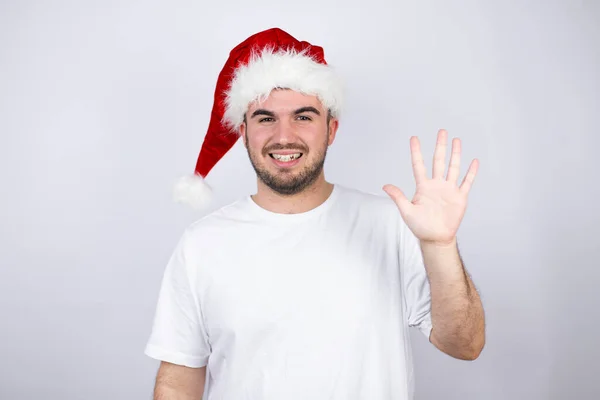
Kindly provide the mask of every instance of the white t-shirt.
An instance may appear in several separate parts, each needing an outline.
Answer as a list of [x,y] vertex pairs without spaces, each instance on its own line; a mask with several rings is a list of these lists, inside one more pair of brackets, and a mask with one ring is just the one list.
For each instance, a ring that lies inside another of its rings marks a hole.
[[418,241],[402,220],[399,210],[389,197],[372,195],[335,184],[332,195],[319,207],[301,214],[278,214],[263,209],[248,196],[213,213],[192,224],[183,235],[166,267],[151,335],[144,353],[153,358],[191,367],[208,366],[204,400],[344,400],[357,399],[380,400],[412,400],[414,381],[409,326],[416,326],[428,338],[431,331],[430,289]]

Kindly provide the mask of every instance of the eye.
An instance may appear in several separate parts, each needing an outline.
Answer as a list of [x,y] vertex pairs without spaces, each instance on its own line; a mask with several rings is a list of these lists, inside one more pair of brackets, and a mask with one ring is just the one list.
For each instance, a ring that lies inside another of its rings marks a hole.
[[259,123],[266,122],[272,122],[273,120],[273,118],[269,117],[264,117],[266,118],[261,118],[259,121]]
[[307,116],[303,115],[299,115],[297,118],[302,121],[311,121],[311,118]]

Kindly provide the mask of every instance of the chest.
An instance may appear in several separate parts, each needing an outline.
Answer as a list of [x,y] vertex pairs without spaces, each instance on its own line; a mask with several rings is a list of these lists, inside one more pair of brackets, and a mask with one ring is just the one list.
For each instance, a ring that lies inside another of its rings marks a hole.
[[198,283],[201,301],[212,343],[218,345],[219,341],[232,342],[254,347],[267,346],[268,341],[282,343],[293,340],[296,347],[308,346],[340,340],[357,335],[397,304],[399,282],[394,251],[381,243],[370,243],[367,237],[356,241],[341,240],[331,240],[321,235],[288,236],[284,240],[270,239],[267,234],[262,241],[239,245],[230,252],[214,255],[211,259],[210,274],[205,274]]

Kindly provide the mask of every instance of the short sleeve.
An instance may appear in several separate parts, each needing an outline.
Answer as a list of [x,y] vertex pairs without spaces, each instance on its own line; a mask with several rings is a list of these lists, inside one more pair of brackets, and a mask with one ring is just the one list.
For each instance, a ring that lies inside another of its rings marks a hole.
[[400,233],[400,255],[405,299],[406,303],[408,323],[412,327],[416,327],[429,339],[432,328],[431,315],[431,298],[429,282],[424,264],[423,257],[419,241],[407,225],[401,220]]
[[191,284],[189,266],[186,257],[186,236],[184,235],[179,241],[168,262],[164,272],[160,289],[151,333],[145,349],[145,355],[155,359],[189,367],[198,368],[207,365],[210,348],[197,295]]

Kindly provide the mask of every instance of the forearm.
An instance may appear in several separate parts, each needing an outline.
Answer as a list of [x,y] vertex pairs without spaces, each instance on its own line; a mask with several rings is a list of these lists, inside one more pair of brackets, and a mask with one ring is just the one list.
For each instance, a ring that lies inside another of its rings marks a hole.
[[432,343],[441,350],[456,358],[471,360],[477,358],[484,345],[485,339],[485,332],[484,313],[480,298],[474,285],[463,266],[456,242],[447,245],[431,244],[421,242],[421,246],[431,291],[431,308],[433,329],[431,336]]

